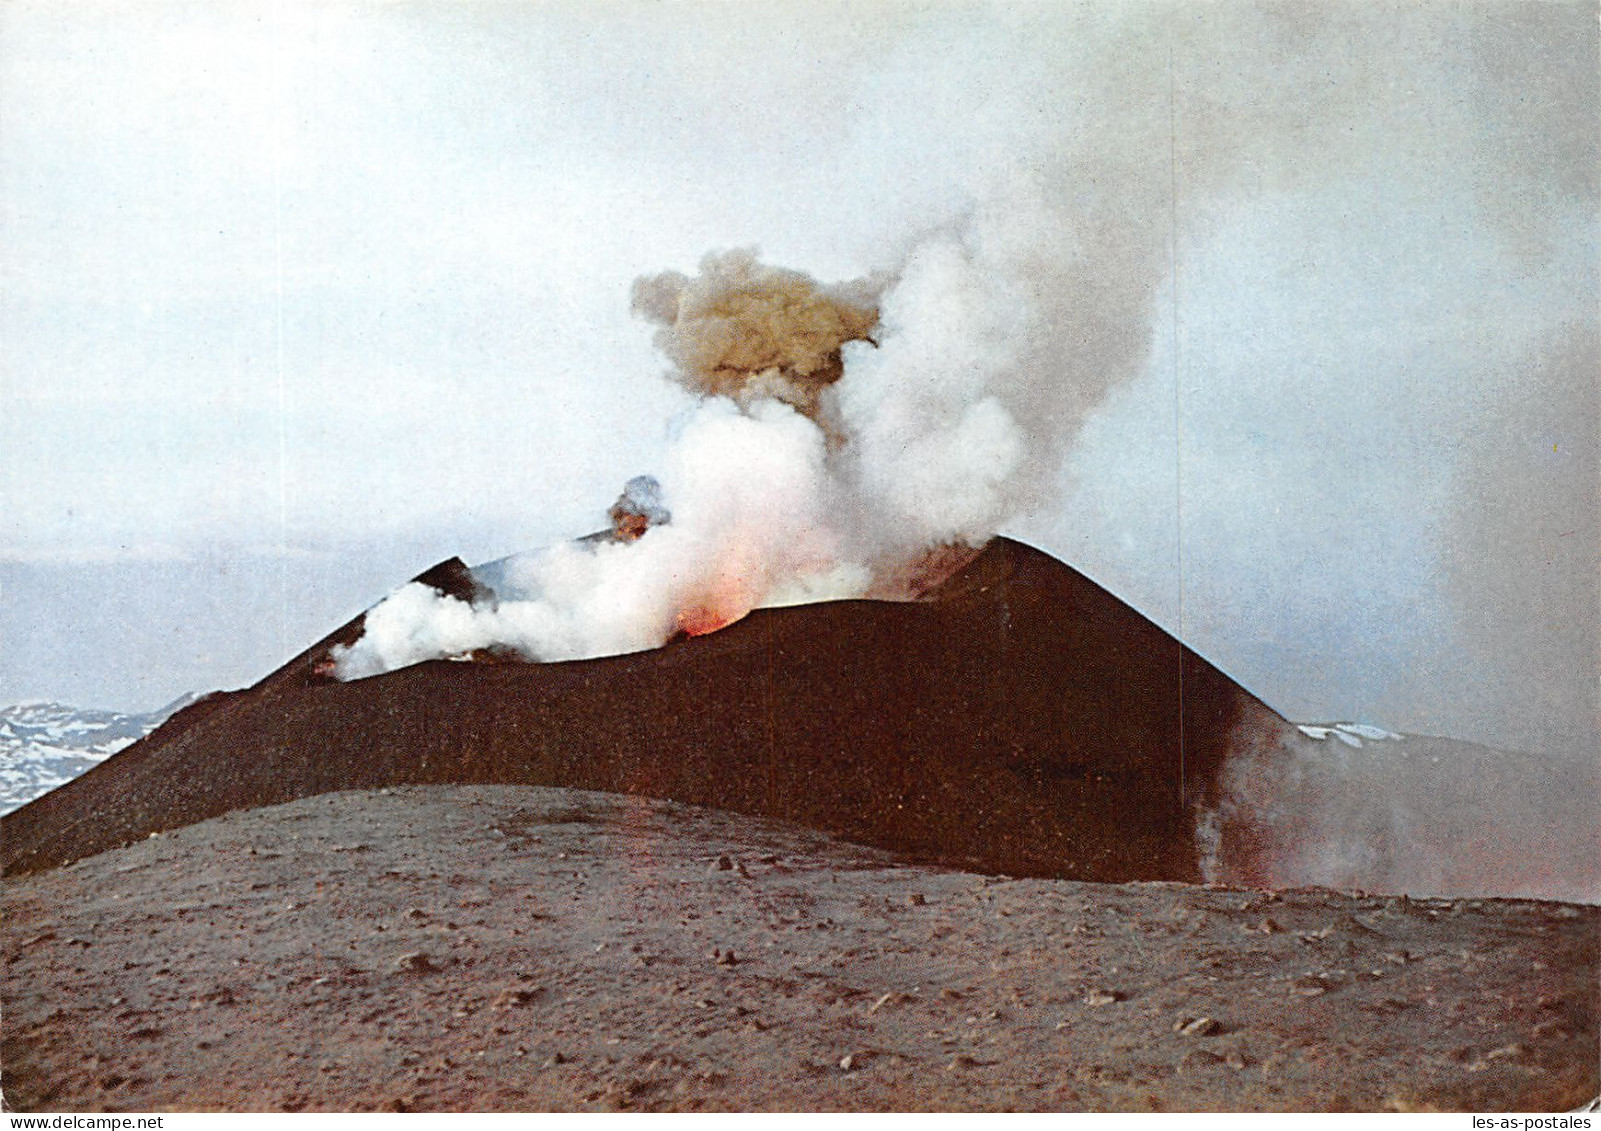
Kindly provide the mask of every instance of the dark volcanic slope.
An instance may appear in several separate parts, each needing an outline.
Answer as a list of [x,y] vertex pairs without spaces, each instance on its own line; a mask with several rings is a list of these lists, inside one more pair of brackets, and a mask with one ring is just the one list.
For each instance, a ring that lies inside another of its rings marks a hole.
[[[82,777],[0,820],[7,874],[49,867],[226,812],[335,790],[400,784],[483,783],[550,785],[641,794],[797,822],[924,859],[1013,874],[1102,880],[1199,878],[1193,809],[1214,799],[1219,768],[1234,726],[1282,726],[1275,714],[1134,610],[1054,558],[999,538],[925,603],[841,602],[759,611],[722,631],[634,655],[550,665],[431,662],[350,684],[322,680],[313,671],[333,642],[355,639],[358,618],[249,690],[208,699]],[[420,578],[460,593],[471,581],[454,560]]]
[[1176,884],[1099,885],[922,868],[790,826],[634,797],[518,787],[426,787],[310,798],[205,822],[64,868],[0,883],[0,993],[5,1101],[20,1111],[709,1109],[714,1110],[1572,1110],[1598,1089],[1596,976],[1601,909],[1525,901],[1384,899],[1310,890],[1255,895]]

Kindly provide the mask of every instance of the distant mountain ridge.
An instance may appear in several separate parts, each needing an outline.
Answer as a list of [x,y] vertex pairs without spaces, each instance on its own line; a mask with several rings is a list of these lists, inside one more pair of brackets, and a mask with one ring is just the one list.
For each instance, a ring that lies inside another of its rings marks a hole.
[[27,701],[0,709],[0,813],[9,812],[76,777],[155,730],[172,715],[202,697],[191,692],[152,712],[131,714],[105,709],[79,708],[51,701]]

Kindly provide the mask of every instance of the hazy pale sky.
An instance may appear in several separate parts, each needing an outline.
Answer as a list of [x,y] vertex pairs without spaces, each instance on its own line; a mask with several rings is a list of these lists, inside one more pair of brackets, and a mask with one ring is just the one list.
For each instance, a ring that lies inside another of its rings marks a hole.
[[1063,427],[1062,469],[1010,527],[1123,595],[1292,718],[1353,718],[1518,747],[1592,756],[1597,746],[1598,598],[1598,23],[1595,3],[1042,4],[250,3],[7,3],[0,5],[0,380],[0,702],[49,696],[83,704],[149,708],[190,688],[247,684],[406,578],[451,553],[475,562],[594,528],[628,476],[657,469],[667,423],[683,404],[628,304],[632,279],[740,245],[828,280],[896,268],[911,240],[1030,188],[1082,223],[1040,243],[1071,257],[1088,303],[1122,318],[1124,351],[1063,353],[1062,383],[1096,390],[1082,430]]

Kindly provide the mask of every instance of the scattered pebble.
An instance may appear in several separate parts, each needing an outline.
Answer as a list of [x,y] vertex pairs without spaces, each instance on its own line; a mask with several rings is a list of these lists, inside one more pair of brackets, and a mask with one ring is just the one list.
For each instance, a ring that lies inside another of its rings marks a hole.
[[1103,989],[1095,989],[1086,994],[1083,1000],[1085,1005],[1094,1006],[1102,1006],[1116,1003],[1123,1000],[1123,995],[1118,991]]
[[544,995],[546,990],[542,987],[508,989],[502,993],[497,1000],[497,1006],[504,1009],[529,1005]]

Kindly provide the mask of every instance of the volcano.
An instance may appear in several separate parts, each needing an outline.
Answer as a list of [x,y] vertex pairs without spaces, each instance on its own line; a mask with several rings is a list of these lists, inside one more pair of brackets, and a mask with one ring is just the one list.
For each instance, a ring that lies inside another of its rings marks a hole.
[[[557,663],[430,661],[347,683],[326,678],[330,649],[361,636],[359,616],[247,690],[210,695],[91,771],[0,819],[5,873],[36,872],[225,813],[336,791],[413,784],[509,784],[557,786],[648,796],[798,823],[922,861],[1009,875],[1104,881],[1201,879],[1196,816],[1214,803],[1232,736],[1290,725],[1231,679],[1116,597],[1059,561],[1014,540],[999,537],[919,601],[842,601],[758,610],[720,631],[632,654]],[[452,558],[416,578],[444,593],[471,600],[476,582],[464,563]]]

